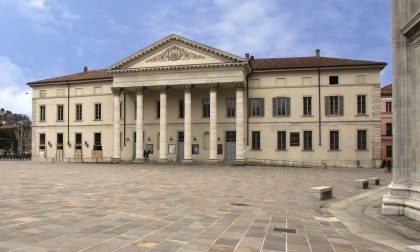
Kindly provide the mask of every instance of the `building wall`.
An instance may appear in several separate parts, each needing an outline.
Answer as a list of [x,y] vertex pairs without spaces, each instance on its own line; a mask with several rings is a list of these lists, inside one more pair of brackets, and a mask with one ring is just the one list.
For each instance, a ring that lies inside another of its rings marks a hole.
[[387,135],[386,128],[387,123],[391,123],[391,125],[393,120],[392,115],[392,111],[391,113],[386,111],[386,103],[388,102],[392,102],[392,97],[382,97],[381,100],[381,160],[387,159],[387,146],[391,146],[392,148],[392,135],[390,136]]

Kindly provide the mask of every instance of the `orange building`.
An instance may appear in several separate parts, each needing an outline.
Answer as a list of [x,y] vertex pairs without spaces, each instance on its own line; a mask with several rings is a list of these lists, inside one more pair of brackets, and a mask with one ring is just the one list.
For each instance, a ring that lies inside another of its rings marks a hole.
[[393,119],[392,114],[393,109],[392,100],[392,84],[388,84],[387,86],[381,88],[381,156],[382,160],[389,158],[392,158],[392,149],[393,141],[392,143],[393,127],[392,123]]

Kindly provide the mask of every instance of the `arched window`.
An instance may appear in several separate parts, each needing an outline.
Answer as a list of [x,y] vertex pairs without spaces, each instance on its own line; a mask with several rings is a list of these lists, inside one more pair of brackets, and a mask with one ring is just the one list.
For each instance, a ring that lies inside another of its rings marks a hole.
[[160,132],[158,132],[157,135],[157,150],[161,149],[160,148]]
[[203,137],[203,150],[209,150],[209,143],[210,141],[209,136],[209,132],[204,132]]

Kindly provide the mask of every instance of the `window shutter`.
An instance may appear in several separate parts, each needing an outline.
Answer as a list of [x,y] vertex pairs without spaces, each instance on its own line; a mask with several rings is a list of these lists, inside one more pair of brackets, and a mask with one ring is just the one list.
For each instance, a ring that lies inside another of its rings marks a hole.
[[343,96],[339,96],[339,100],[338,98],[339,104],[339,114],[342,115],[344,114],[344,98]]
[[290,116],[290,108],[291,104],[290,101],[290,97],[286,97],[286,116]]
[[272,102],[273,106],[272,110],[273,116],[273,117],[278,115],[277,110],[278,105],[277,104],[278,99],[275,97],[272,98],[273,104]]
[[265,117],[264,116],[264,98],[261,98],[261,104],[262,102],[261,107],[261,116]]
[[331,97],[327,96],[325,98],[325,115],[328,116],[330,115],[330,98]]

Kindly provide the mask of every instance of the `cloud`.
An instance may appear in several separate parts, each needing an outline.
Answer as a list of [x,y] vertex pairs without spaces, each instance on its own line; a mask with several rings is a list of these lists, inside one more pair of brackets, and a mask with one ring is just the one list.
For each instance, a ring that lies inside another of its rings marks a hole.
[[0,55],[0,107],[5,109],[10,110],[15,113],[23,113],[31,116],[31,109],[32,105],[31,100],[31,92],[30,88],[25,85],[28,79],[27,76],[28,72],[23,69],[15,64],[8,58]]

